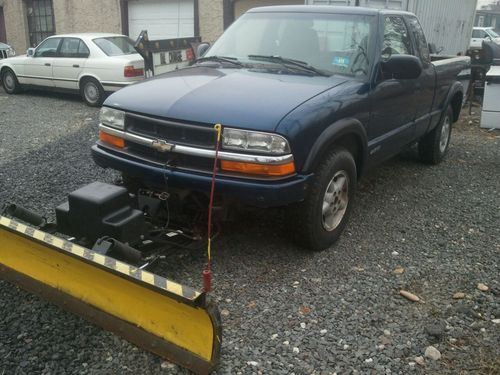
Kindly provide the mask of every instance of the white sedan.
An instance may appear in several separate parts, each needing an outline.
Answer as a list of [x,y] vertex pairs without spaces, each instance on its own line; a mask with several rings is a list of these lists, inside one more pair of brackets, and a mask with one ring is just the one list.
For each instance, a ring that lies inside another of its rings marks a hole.
[[26,55],[4,59],[0,63],[0,75],[2,83],[6,92],[12,94],[20,92],[23,87],[43,87],[58,90],[67,90],[79,92],[87,104],[91,106],[98,106],[102,104],[106,92],[112,92],[138,81],[144,79],[144,60],[136,51],[131,40],[126,36],[115,34],[91,33],[86,34],[72,34],[51,36],[43,41],[35,48],[29,48]]

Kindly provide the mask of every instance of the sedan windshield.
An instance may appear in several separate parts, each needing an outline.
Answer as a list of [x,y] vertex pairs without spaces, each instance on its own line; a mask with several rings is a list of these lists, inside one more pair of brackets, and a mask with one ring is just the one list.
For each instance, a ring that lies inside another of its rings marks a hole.
[[[339,14],[302,13],[284,13],[271,12],[267,13],[248,13],[238,19],[214,44],[204,56],[222,56],[232,58],[251,63],[256,63],[255,56],[280,57],[283,64],[283,59],[290,59],[304,63],[314,68],[330,74],[344,74],[354,76],[367,76],[370,63],[369,52],[370,37],[374,22],[374,16]],[[279,64],[281,60],[269,58],[264,62],[261,57],[257,63]]]
[[121,37],[108,37],[93,39],[94,43],[108,56],[116,56],[132,54],[137,53],[132,42],[129,38],[125,37]]

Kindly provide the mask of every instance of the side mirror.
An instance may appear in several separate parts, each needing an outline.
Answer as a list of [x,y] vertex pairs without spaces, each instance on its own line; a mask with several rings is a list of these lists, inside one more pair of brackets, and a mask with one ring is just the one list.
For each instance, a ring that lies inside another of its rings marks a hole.
[[196,53],[196,58],[199,58],[203,56],[208,49],[209,49],[210,45],[209,43],[202,43],[198,45]]
[[396,79],[416,79],[421,75],[422,71],[422,65],[421,61],[417,57],[409,55],[391,55],[387,60],[382,62],[382,70],[386,76],[391,76]]
[[29,57],[33,57],[34,56],[35,48],[28,48],[26,55]]

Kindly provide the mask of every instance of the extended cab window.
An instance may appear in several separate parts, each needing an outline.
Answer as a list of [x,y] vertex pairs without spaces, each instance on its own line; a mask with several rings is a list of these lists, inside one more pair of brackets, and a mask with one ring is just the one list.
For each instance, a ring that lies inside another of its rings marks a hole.
[[431,61],[428,45],[422,28],[417,18],[415,17],[408,17],[409,24],[415,38],[417,48],[420,55],[421,59],[424,64],[429,64]]
[[386,59],[393,55],[399,54],[402,55],[412,55],[413,53],[409,34],[403,18],[398,16],[389,16],[385,18],[384,29],[384,39],[382,51],[382,58]]
[[83,41],[77,38],[64,38],[64,39],[61,45],[60,52],[60,57],[73,58],[85,58],[89,56],[89,51]]
[[53,57],[57,56],[57,51],[61,38],[49,38],[42,42],[37,48],[35,52],[34,57]]

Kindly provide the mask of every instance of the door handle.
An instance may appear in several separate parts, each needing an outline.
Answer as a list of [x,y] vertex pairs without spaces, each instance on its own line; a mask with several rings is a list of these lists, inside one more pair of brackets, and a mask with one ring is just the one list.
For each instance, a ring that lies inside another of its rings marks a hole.
[[80,66],[77,64],[73,64],[74,69],[75,68],[79,68]]
[[47,66],[51,66],[51,64],[50,63],[46,63],[43,65]]

